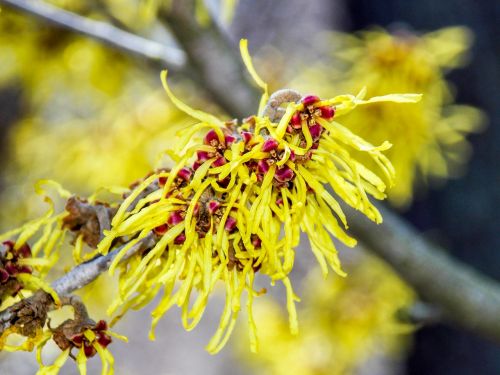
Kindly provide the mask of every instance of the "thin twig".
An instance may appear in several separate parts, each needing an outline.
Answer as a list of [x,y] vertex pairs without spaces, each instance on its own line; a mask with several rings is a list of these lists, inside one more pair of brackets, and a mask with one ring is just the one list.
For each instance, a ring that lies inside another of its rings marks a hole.
[[56,7],[41,0],[0,0],[0,2],[36,16],[53,23],[106,43],[118,49],[144,57],[150,60],[161,62],[165,64],[170,69],[175,70],[184,67],[186,62],[186,57],[184,52],[180,49],[162,44],[136,35],[125,31],[106,23],[93,20]]
[[500,344],[500,284],[494,280],[488,278],[477,271],[445,254],[445,250],[428,242],[409,224],[387,209],[379,208],[384,220],[383,224],[376,226],[364,217],[353,212],[348,219],[350,230],[363,244],[390,264],[402,278],[408,282],[426,302],[436,307],[440,312],[445,320],[457,326],[491,339]]
[[[111,263],[118,253],[122,250],[125,245],[123,245],[103,256],[98,256],[88,261],[77,266],[53,283],[52,286],[59,296],[64,296],[69,294],[78,289],[79,289],[95,280],[99,275],[108,270]],[[151,246],[154,240],[154,234],[152,232],[129,249],[125,255],[121,259],[122,263],[138,252]]]

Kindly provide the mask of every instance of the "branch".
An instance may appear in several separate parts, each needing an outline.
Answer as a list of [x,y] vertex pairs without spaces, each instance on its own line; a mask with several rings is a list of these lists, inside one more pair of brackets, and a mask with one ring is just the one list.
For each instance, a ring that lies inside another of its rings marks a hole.
[[[64,297],[69,295],[74,291],[81,288],[95,280],[98,276],[107,271],[113,260],[117,255],[126,245],[126,244],[115,249],[104,256],[99,255],[92,259],[75,267],[63,276],[52,283],[52,286],[60,297]],[[154,234],[150,233],[145,237],[129,249],[125,255],[121,258],[120,262],[124,262],[135,254],[152,246],[155,238]],[[16,304],[0,312],[0,333],[11,326],[16,318],[17,310],[17,304]],[[26,299],[22,300],[25,304],[45,294],[37,292],[32,296]]]
[[376,228],[370,221],[358,214],[349,215],[350,230],[366,247],[374,252],[390,264],[402,278],[408,282],[426,302],[430,303],[439,309],[444,319],[456,325],[500,343],[500,284],[462,263],[445,254],[445,250],[428,242],[409,224],[387,209],[379,208],[385,222]]
[[238,49],[230,44],[228,40],[213,22],[208,25],[201,26],[195,18],[194,0],[173,0],[169,10],[163,12],[161,16],[187,54],[189,63],[196,75],[195,79],[210,92],[217,103],[232,115],[243,118],[254,112],[258,105],[259,91],[249,83],[248,78],[245,74],[246,70],[238,53]]
[[[111,263],[118,253],[123,249],[125,245],[122,246],[115,249],[104,256],[97,256],[90,260],[75,267],[62,277],[57,280],[51,285],[60,297],[67,295],[78,289],[79,289],[95,280],[100,274],[107,271]],[[154,234],[151,233],[129,249],[125,255],[121,258],[120,263],[125,261],[138,252],[150,247],[154,241]]]
[[120,50],[144,57],[150,60],[163,63],[170,69],[175,70],[179,70],[185,66],[186,58],[185,53],[181,50],[177,48],[164,45],[158,42],[147,39],[122,30],[109,24],[86,18],[46,3],[40,0],[0,0],[0,4],[3,3],[33,15],[50,22],[108,44]]

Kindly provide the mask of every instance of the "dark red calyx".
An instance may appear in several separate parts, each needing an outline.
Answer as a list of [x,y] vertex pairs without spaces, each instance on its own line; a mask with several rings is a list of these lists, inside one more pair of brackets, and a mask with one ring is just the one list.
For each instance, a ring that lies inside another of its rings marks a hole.
[[17,250],[17,254],[18,254],[20,258],[28,258],[32,257],[32,254],[30,246],[28,244],[24,244]]
[[291,124],[293,128],[301,127],[301,125],[302,121],[301,116],[299,112],[295,112],[292,117],[290,121],[290,125]]
[[177,176],[185,181],[189,181],[190,180],[193,173],[191,169],[185,168],[181,168],[183,169],[180,169],[177,175]]
[[249,132],[245,131],[242,131],[241,134],[243,140],[245,144],[249,143],[252,139],[253,138],[253,134]]
[[215,200],[210,200],[207,205],[207,210],[208,208],[209,213],[213,215],[220,207],[221,206],[220,202],[219,202]]
[[83,343],[84,337],[83,333],[79,333],[81,334],[74,335],[70,340],[78,347],[81,347],[82,343]]
[[275,179],[280,182],[287,182],[293,179],[294,175],[294,173],[292,169],[287,166],[284,166],[284,167],[277,169],[274,176]]
[[158,183],[160,186],[164,186],[166,184],[167,180],[167,176],[163,176],[158,178]]
[[0,283],[4,283],[9,279],[10,275],[8,271],[2,268],[0,268]]
[[97,353],[96,349],[91,345],[93,344],[88,343],[88,345],[86,341],[85,340],[84,347],[84,353],[87,358],[91,358],[92,357]]
[[262,151],[265,152],[269,152],[273,150],[277,149],[278,145],[278,141],[273,138],[269,138],[265,140],[262,146]]
[[226,165],[226,159],[223,157],[219,157],[219,158],[215,160],[212,164],[213,167],[219,167],[224,165],[225,163]]
[[259,173],[264,174],[268,172],[270,167],[267,161],[267,159],[261,159],[263,160],[259,160],[257,164],[257,169]]
[[18,267],[18,272],[21,273],[26,273],[31,274],[33,271],[31,267],[27,265],[21,265],[19,266]]
[[232,232],[236,227],[237,221],[234,217],[230,216],[229,216],[226,221],[225,226],[225,230],[229,232]]
[[318,96],[314,95],[307,95],[301,99],[301,102],[305,105],[303,106],[307,107],[316,103],[320,101],[320,99]]
[[178,235],[174,240],[174,244],[178,244],[179,245],[184,243],[186,239],[186,237],[185,233],[182,233]]
[[112,342],[112,338],[108,335],[104,333],[99,333],[98,337],[97,338],[97,342],[104,348],[105,348]]
[[325,119],[330,119],[334,117],[335,113],[335,111],[333,107],[329,106],[322,106],[324,107],[320,107],[321,113],[321,117]]
[[174,226],[182,222],[183,221],[183,217],[182,216],[181,211],[176,211],[171,213],[167,221],[167,224],[170,226]]
[[212,129],[205,135],[204,140],[204,144],[212,146],[214,146],[214,147],[218,145],[220,141],[216,132]]
[[197,151],[197,160],[201,162],[203,162],[211,158],[209,152],[203,151]]
[[321,125],[317,124],[310,126],[309,129],[311,136],[314,141],[318,140],[321,136],[322,132],[323,129]]
[[251,241],[254,248],[261,248],[262,242],[258,235],[254,234],[251,237]]
[[163,235],[168,231],[169,227],[167,224],[162,224],[162,225],[155,227],[153,230],[156,235]]
[[107,322],[104,320],[99,320],[96,324],[94,328],[95,331],[104,331],[108,329]]
[[232,143],[234,143],[236,141],[236,137],[235,137],[232,135],[225,135],[225,143],[228,148]]

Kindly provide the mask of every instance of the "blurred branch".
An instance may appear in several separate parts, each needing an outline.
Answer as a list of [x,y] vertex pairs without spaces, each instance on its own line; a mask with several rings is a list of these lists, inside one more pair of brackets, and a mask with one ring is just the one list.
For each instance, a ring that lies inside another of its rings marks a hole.
[[213,21],[206,25],[202,25],[195,19],[195,0],[173,0],[171,6],[160,15],[180,44],[185,50],[188,56],[189,65],[193,67],[196,75],[196,80],[204,86],[224,109],[233,115],[242,118],[246,117],[256,110],[260,93],[256,88],[249,83],[245,68],[239,55],[237,46],[233,46]]
[[494,280],[490,279],[464,264],[445,254],[443,249],[426,241],[413,227],[395,214],[386,209],[380,208],[385,223],[377,227],[363,216],[355,214],[349,216],[350,231],[368,248],[377,254],[392,266],[400,276],[410,284],[424,300],[439,310],[445,320],[470,331],[500,343],[500,284]]
[[133,34],[106,23],[86,18],[46,3],[40,0],[0,0],[0,4],[5,4],[50,22],[108,44],[123,51],[138,55],[150,60],[165,64],[168,69],[182,71],[200,86],[202,90],[207,92],[218,105],[231,115],[242,118],[248,116],[256,108],[259,95],[258,90],[249,84],[244,73],[245,69],[237,52],[237,48],[233,48],[215,25],[211,24],[205,27],[201,26],[194,17],[194,2],[190,0],[174,1],[170,10],[165,12],[165,18],[171,30],[187,53],[190,64],[186,64],[186,54],[183,50],[163,45],[157,42]]
[[184,52],[177,48],[164,45],[155,41],[150,40],[125,31],[106,23],[93,20],[59,8],[40,0],[0,0],[0,4],[5,4],[38,17],[47,21],[77,32],[103,42],[124,51],[147,58],[147,59],[164,63],[169,69],[178,70],[184,67],[186,58]]

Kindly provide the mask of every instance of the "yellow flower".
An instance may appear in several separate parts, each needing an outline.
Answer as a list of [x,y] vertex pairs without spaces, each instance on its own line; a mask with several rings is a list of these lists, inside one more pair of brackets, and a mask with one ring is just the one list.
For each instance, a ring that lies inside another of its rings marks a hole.
[[[405,32],[390,34],[382,30],[364,31],[358,37],[334,34],[339,47],[334,52],[336,57],[347,64],[337,72],[335,83],[338,89],[351,91],[366,86],[370,95],[383,95],[393,92],[418,92],[423,94],[423,100],[415,105],[375,104],[353,112],[344,118],[343,124],[349,129],[374,144],[388,140],[395,146],[386,154],[393,164],[397,175],[395,186],[388,191],[389,200],[397,206],[406,206],[411,202],[417,178],[421,174],[421,180],[440,179],[460,174],[471,150],[465,135],[479,129],[482,122],[481,112],[472,107],[453,104],[452,91],[444,78],[444,73],[462,63],[471,41],[470,32],[465,28],[453,27],[418,36]],[[363,157],[362,162],[371,167],[372,163]]]
[[[226,300],[219,326],[206,349],[213,354],[221,350],[231,335],[241,308],[242,293],[246,290],[251,349],[257,349],[256,325],[252,313],[252,298],[262,293],[252,289],[256,273],[267,275],[272,281],[281,280],[286,288],[291,333],[299,331],[294,303],[297,299],[288,276],[294,265],[294,249],[298,244],[300,230],[309,236],[311,247],[325,276],[330,268],[340,275],[344,276],[332,237],[349,246],[355,246],[355,240],[346,234],[347,222],[338,200],[344,201],[378,224],[383,219],[369,198],[385,199],[385,180],[393,183],[394,169],[382,152],[391,147],[388,142],[373,146],[334,120],[354,111],[357,107],[381,102],[414,103],[421,99],[419,94],[390,94],[365,100],[365,90],[356,95],[340,95],[326,100],[313,95],[303,96],[289,89],[268,96],[267,86],[254,69],[244,39],[241,43],[242,56],[249,72],[264,92],[258,113],[239,124],[236,120],[225,122],[210,114],[191,108],[174,96],[166,82],[167,72],[162,73],[162,82],[173,105],[200,122],[181,132],[181,140],[175,149],[164,152],[176,162],[172,169],[159,169],[135,184],[124,195],[118,207],[108,207],[97,202],[97,195],[90,197],[89,204],[101,205],[102,219],[111,221],[110,229],[103,231],[104,238],[99,242],[100,231],[79,226],[77,206],[88,204],[75,198],[68,199],[66,214],[54,215],[52,209],[40,220],[8,233],[9,236],[20,233],[17,241],[29,239],[42,225],[55,224],[55,228],[43,229],[42,246],[52,248],[52,239],[68,229],[75,232],[74,257],[76,261],[84,261],[98,252],[105,254],[123,244],[110,267],[111,274],[119,269],[119,293],[110,306],[109,314],[117,313],[114,322],[131,308],[140,309],[148,303],[163,289],[164,296],[153,312],[153,325],[150,337],[154,338],[153,330],[161,317],[175,304],[182,309],[182,323],[187,330],[193,329],[201,319],[208,300],[219,280],[225,284]],[[155,236],[155,245],[121,262],[128,250],[153,232]],[[82,255],[83,242],[98,247],[92,254]],[[372,161],[376,167],[371,170],[361,163],[355,154]],[[69,198],[69,193],[53,183],[61,197]],[[64,361],[64,352],[54,368]],[[124,189],[111,189],[113,193],[122,193]]]
[[[383,199],[386,185],[380,177],[350,155],[355,152],[365,155],[372,160],[389,181],[393,181],[394,169],[382,152],[390,147],[388,141],[374,147],[332,119],[346,115],[358,106],[385,101],[412,103],[421,99],[418,94],[393,94],[364,100],[363,89],[358,96],[344,95],[324,100],[312,95],[288,101],[281,118],[277,121],[265,105],[268,100],[267,85],[259,78],[252,65],[246,47],[246,41],[242,41],[241,48],[244,60],[251,74],[264,91],[258,113],[238,124],[234,121],[226,122],[204,112],[192,109],[174,96],[166,82],[167,73],[163,72],[162,79],[168,95],[176,106],[200,122],[183,132],[179,146],[170,152],[177,165],[170,170],[157,171],[138,183],[119,207],[105,236],[97,250],[106,255],[117,238],[131,238],[110,267],[110,271],[120,270],[119,295],[110,308],[110,314],[120,309],[118,318],[131,308],[143,308],[163,287],[164,297],[152,314],[154,328],[161,317],[174,305],[181,307],[183,325],[188,330],[193,329],[201,318],[209,297],[219,279],[226,286],[226,301],[219,327],[207,347],[208,352],[216,353],[225,345],[232,331],[241,308],[241,295],[246,290],[252,351],[256,350],[257,342],[252,311],[252,300],[258,293],[252,289],[256,272],[268,275],[273,282],[281,279],[287,290],[291,332],[298,330],[294,301],[298,300],[293,291],[288,275],[293,268],[295,247],[298,243],[300,230],[308,234],[312,248],[325,275],[330,268],[344,276],[331,236],[353,247],[356,241],[344,232],[347,223],[338,199],[359,210],[374,222],[381,222],[382,218],[367,196]],[[143,254],[138,254],[120,265],[120,260],[132,246],[151,232],[155,232],[158,240],[155,246]],[[336,197],[326,188],[331,186]],[[197,294],[192,302],[191,293]]]
[[271,300],[259,301],[255,307],[255,315],[259,323],[259,352],[251,355],[243,344],[236,345],[236,350],[244,365],[248,365],[260,374],[286,375],[337,375],[356,374],[370,357],[396,357],[406,348],[407,334],[412,331],[412,327],[398,322],[396,316],[399,309],[407,307],[414,299],[413,293],[387,266],[373,258],[364,257],[349,267],[349,278],[330,278],[326,280],[315,271],[303,280],[303,293],[305,297],[300,311],[301,333],[295,336],[291,335],[288,329],[285,316],[278,303]]

